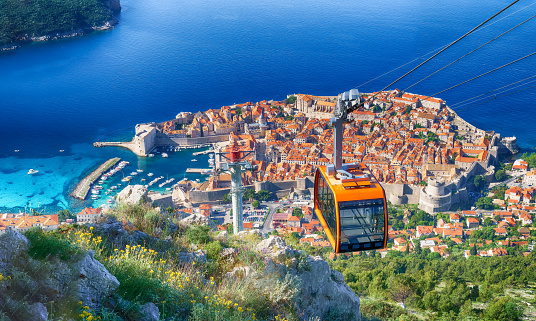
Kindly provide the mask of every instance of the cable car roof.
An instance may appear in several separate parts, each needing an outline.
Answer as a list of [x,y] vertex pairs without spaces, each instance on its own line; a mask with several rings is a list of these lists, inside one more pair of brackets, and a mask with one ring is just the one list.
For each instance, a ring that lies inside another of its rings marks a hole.
[[344,164],[347,172],[357,178],[344,178],[337,174],[338,178],[334,175],[329,175],[331,171],[329,168],[323,167],[319,167],[321,171],[323,171],[331,190],[335,193],[336,202],[384,198],[384,194],[383,189],[376,179],[370,172],[366,166],[361,166],[358,164]]

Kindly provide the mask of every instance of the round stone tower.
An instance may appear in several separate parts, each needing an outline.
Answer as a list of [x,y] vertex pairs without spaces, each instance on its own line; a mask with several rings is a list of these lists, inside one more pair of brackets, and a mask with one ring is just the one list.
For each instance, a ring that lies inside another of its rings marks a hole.
[[451,206],[451,190],[445,186],[445,182],[441,178],[435,179],[430,178],[428,181],[428,186],[422,188],[420,195],[419,204],[419,208],[429,213],[435,213],[449,210]]

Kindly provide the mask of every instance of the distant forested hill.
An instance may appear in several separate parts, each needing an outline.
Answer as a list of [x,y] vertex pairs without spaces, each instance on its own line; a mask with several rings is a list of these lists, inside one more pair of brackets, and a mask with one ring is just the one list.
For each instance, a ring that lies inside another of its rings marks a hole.
[[65,33],[80,29],[86,29],[101,26],[107,22],[114,19],[112,10],[120,9],[119,1],[114,1],[114,8],[109,8],[112,1],[102,0],[0,0],[0,46],[11,44],[19,40],[23,40],[29,37],[36,37],[61,33]]

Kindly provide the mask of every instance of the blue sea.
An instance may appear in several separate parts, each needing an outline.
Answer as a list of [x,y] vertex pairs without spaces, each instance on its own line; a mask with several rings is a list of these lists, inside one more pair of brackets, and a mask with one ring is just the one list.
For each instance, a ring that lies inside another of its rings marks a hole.
[[[165,177],[184,178],[186,167],[207,167],[208,156],[200,156],[194,165],[190,151],[170,154],[170,158],[139,158],[127,151],[115,148],[93,148],[92,143],[98,140],[130,140],[136,123],[171,119],[181,111],[195,112],[248,101],[280,100],[293,93],[332,95],[357,87],[362,93],[379,90],[422,61],[434,51],[459,37],[507,5],[511,1],[495,0],[485,1],[463,0],[452,1],[374,0],[359,2],[344,0],[324,1],[316,0],[304,1],[202,0],[198,1],[164,0],[123,0],[119,23],[114,30],[93,33],[86,36],[29,45],[0,55],[0,211],[17,211],[32,208],[44,213],[52,213],[64,208],[78,209],[98,203],[76,201],[67,196],[78,180],[109,158],[120,157],[130,162],[129,172],[139,168]],[[536,55],[439,95],[465,119],[480,128],[517,136],[521,148],[533,149],[536,144],[534,89],[524,91],[476,105],[454,105],[472,97],[532,76],[536,70]],[[415,93],[430,95],[536,51],[534,19],[474,53],[408,90]],[[392,87],[405,89],[427,75],[535,14],[535,0],[522,0],[486,27],[474,33]],[[30,168],[40,170],[38,175],[26,175]]]

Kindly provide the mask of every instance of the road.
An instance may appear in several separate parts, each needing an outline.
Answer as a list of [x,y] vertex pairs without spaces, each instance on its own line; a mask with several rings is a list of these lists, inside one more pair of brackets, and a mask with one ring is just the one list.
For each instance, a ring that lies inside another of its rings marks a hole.
[[264,206],[268,207],[270,209],[268,214],[264,222],[263,226],[261,230],[263,233],[267,233],[273,231],[274,229],[272,226],[272,221],[274,213],[276,212],[278,208],[282,208],[284,204],[272,202],[262,202],[261,205]]

